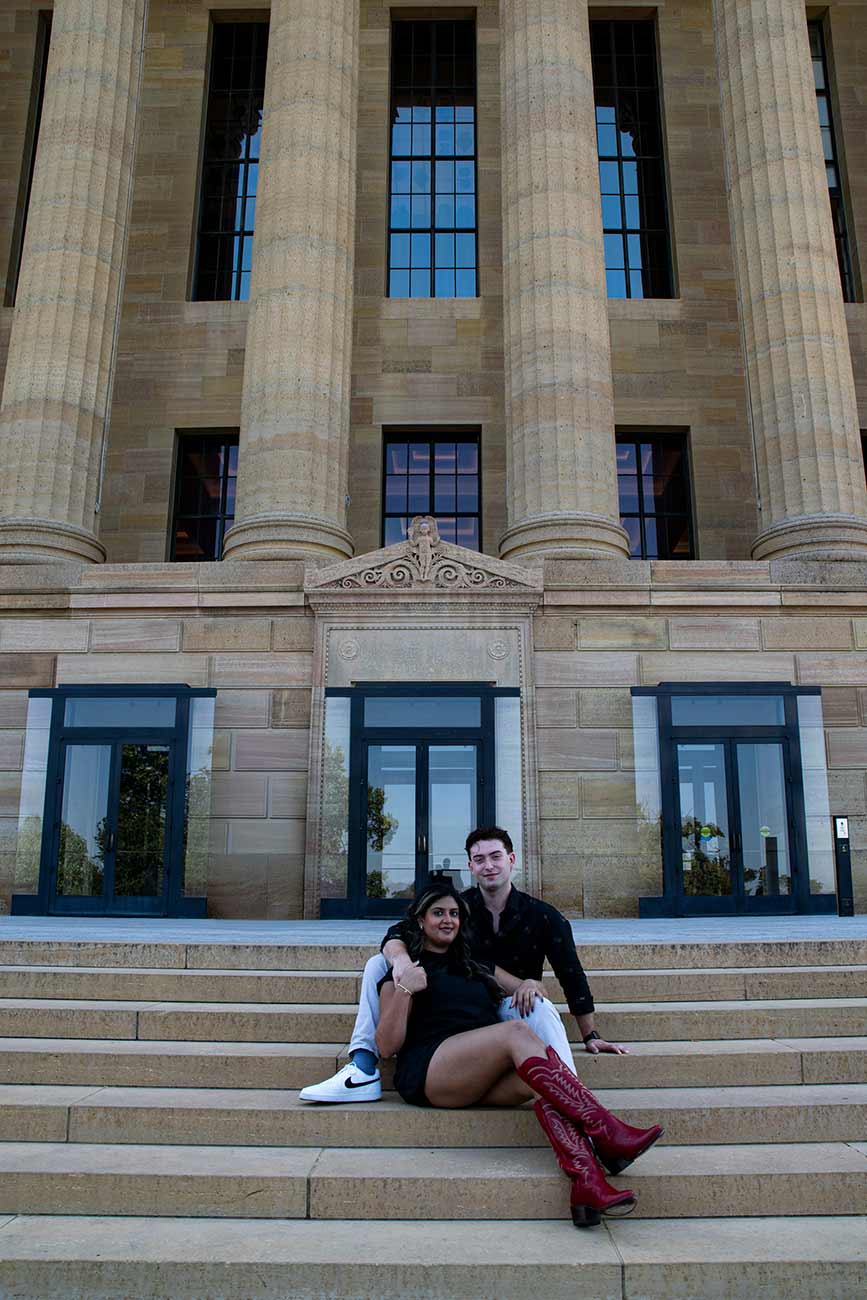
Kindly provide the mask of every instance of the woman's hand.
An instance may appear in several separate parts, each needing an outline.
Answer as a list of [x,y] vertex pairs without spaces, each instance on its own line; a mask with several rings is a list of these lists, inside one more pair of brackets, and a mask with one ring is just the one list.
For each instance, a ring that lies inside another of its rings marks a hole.
[[541,982],[533,979],[526,979],[520,983],[513,993],[510,1005],[517,1008],[521,1016],[525,1017],[532,1012],[536,997],[546,997],[545,990]]
[[427,977],[425,971],[418,962],[411,962],[398,974],[397,963],[393,970],[393,977],[395,985],[401,984],[409,993],[414,994],[425,990],[427,986]]

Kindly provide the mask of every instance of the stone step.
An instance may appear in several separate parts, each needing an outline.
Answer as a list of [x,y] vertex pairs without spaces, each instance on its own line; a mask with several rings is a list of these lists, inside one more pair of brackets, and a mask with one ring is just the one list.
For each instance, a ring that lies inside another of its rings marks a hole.
[[[118,1088],[0,1085],[0,1140],[10,1141],[275,1146],[489,1147],[542,1146],[545,1142],[531,1109],[470,1108],[454,1111],[409,1107],[393,1096],[378,1102],[336,1106],[313,1106],[299,1102],[297,1091],[273,1089]],[[630,1123],[644,1126],[658,1121],[665,1126],[668,1145],[860,1141],[867,1132],[867,1084],[814,1085],[711,1088],[599,1089],[600,1100]]]
[[[568,1185],[550,1149],[443,1149],[420,1154],[417,1150],[345,1149],[323,1150],[310,1177],[309,1218],[343,1219],[350,1205],[355,1219],[379,1219],[385,1206],[396,1203],[405,1219],[462,1219],[472,1214],[490,1219],[569,1218]],[[667,1218],[731,1216],[867,1214],[867,1144],[805,1143],[785,1145],[656,1146],[612,1183],[638,1192],[638,1217]],[[5,1169],[0,1146],[0,1174]]]
[[[49,1037],[315,1043],[348,1042],[355,1019],[356,1005],[339,1004],[282,1004],[106,1001],[67,999],[8,999],[0,1000],[0,1037]],[[861,1036],[867,1023],[867,998],[733,1000],[644,1003],[597,1003],[597,1017],[602,1033],[616,1042],[750,1038]]]
[[0,999],[64,999],[107,1001],[242,1003],[265,1004],[349,1004],[357,1002],[361,977],[348,972],[306,971],[269,972],[161,970],[156,969],[80,967],[0,966]]
[[863,1300],[867,1247],[867,1219],[855,1216],[608,1221],[595,1230],[578,1232],[562,1221],[462,1221],[437,1225],[407,1220],[359,1221],[18,1216],[0,1225],[0,1293],[21,1300],[111,1300],[132,1295],[138,1300],[201,1300],[206,1296],[232,1300],[320,1300],[324,1297],[375,1297],[379,1300],[457,1300],[495,1297],[504,1300],[694,1300],[774,1300]]
[[[8,1038],[0,1040],[0,1083],[9,1084],[299,1089],[326,1077],[345,1063],[345,1044],[269,1043],[43,1038]],[[628,1056],[591,1056],[576,1046],[574,1056],[578,1073],[592,1087],[675,1087],[867,1082],[867,1037],[849,1038],[717,1040],[631,1043]],[[384,1088],[392,1087],[393,1063],[384,1061],[381,1066]]]
[[[350,1004],[358,1001],[361,975],[344,971],[308,970],[267,971],[199,970],[93,966],[89,967],[12,965],[0,967],[0,999],[55,999],[252,1004]],[[596,1002],[617,1003],[867,997],[867,966],[813,966],[796,968],[716,969],[665,969],[622,972],[608,970],[587,972]],[[561,988],[550,972],[544,976],[550,997],[559,1002],[566,1001]]]
[[[125,1215],[183,1215],[195,1217],[344,1219],[349,1209],[357,1220],[382,1219],[384,1207],[396,1201],[404,1219],[447,1220],[467,1218],[526,1220],[569,1218],[568,1186],[549,1148],[478,1149],[445,1148],[420,1154],[418,1149],[262,1147],[0,1142],[0,1214],[107,1214],[121,1206]],[[735,1216],[867,1214],[867,1144],[807,1143],[790,1145],[676,1146],[655,1148],[613,1182],[638,1192],[637,1216],[659,1218]]]
[[[143,942],[4,939],[0,932],[0,964],[81,967],[124,967],[174,969],[272,971],[360,971],[368,957],[379,950],[379,943],[333,943]],[[576,923],[576,946],[585,969],[600,971],[817,966],[867,966],[867,938],[766,940],[725,940],[706,942],[581,942],[581,923]],[[389,923],[382,921],[383,934]]]

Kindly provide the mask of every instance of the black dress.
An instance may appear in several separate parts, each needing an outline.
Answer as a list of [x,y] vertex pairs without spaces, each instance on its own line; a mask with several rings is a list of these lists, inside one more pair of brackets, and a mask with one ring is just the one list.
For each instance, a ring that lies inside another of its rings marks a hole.
[[[449,968],[449,955],[424,951],[419,959],[427,975],[427,988],[414,995],[404,1043],[397,1055],[395,1087],[405,1102],[420,1106],[431,1105],[425,1093],[425,1081],[431,1059],[442,1042],[458,1033],[499,1023],[497,1013],[500,999],[478,978],[469,979]],[[393,978],[390,971],[379,984],[379,989]]]

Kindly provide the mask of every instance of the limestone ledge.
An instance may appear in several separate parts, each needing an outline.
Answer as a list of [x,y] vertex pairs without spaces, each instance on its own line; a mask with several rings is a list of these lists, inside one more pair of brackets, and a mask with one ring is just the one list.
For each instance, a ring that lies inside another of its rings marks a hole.
[[[698,609],[710,616],[732,612],[795,615],[800,608],[808,613],[863,613],[867,606],[867,561],[797,560],[764,561],[664,561],[548,559],[543,566],[527,567],[528,586],[535,587],[540,573],[543,579],[543,607],[552,617],[576,610],[653,615]],[[48,611],[55,616],[105,610],[153,612],[154,616],[173,609],[237,611],[305,607],[322,565],[301,561],[225,562],[186,565],[169,563],[82,565],[56,563],[0,566],[0,609],[4,614],[37,615]],[[471,591],[460,594],[470,605],[478,594]],[[491,567],[491,557],[478,557],[482,566]],[[416,590],[412,592],[413,604],[425,594]]]

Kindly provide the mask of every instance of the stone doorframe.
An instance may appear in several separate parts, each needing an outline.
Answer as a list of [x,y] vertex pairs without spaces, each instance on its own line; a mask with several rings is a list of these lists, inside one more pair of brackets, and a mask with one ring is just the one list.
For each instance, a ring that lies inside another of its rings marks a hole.
[[535,716],[532,665],[532,618],[543,597],[542,571],[506,562],[441,541],[433,517],[414,518],[406,541],[325,567],[307,566],[304,595],[315,616],[310,754],[305,853],[304,918],[318,918],[320,898],[320,848],[322,805],[324,704],[326,687],[346,687],[358,682],[485,682],[521,690],[523,825],[523,879],[529,892],[538,894],[541,888],[538,797],[535,752]]

